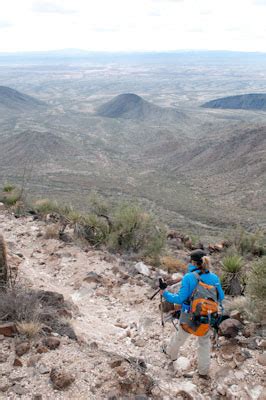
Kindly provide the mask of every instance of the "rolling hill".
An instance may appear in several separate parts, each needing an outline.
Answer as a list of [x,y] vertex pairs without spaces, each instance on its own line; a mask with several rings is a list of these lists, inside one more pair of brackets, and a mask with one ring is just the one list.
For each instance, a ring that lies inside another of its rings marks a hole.
[[154,120],[168,122],[183,119],[185,118],[185,114],[176,110],[172,108],[161,107],[151,103],[145,100],[141,97],[135,94],[131,93],[124,93],[126,94],[121,94],[115,97],[111,100],[105,103],[98,108],[97,113],[98,116],[110,118],[120,118],[139,121]]
[[201,106],[205,108],[224,109],[232,109],[255,110],[261,110],[266,111],[266,94],[260,93],[262,94],[248,94],[232,96],[217,99],[207,102]]
[[20,92],[11,88],[4,86],[0,86],[0,110],[18,111],[22,112],[25,111],[29,111],[44,107],[45,103],[33,97]]

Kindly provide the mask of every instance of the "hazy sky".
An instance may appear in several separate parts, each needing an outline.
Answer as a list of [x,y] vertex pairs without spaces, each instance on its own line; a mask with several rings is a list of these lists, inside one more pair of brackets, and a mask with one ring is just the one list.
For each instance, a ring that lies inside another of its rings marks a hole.
[[48,50],[70,48],[74,48],[90,50],[128,51],[141,50],[159,51],[164,50],[195,49],[257,51],[266,51],[266,0],[50,0],[0,0],[0,51],[9,51]]

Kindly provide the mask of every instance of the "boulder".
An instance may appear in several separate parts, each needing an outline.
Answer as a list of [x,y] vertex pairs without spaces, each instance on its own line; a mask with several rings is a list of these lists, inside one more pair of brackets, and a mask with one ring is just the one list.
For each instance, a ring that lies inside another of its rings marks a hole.
[[142,262],[137,262],[139,263],[135,264],[135,269],[141,274],[148,277],[150,276],[150,270],[147,265]]
[[0,211],[1,211],[5,210],[5,206],[4,203],[0,202]]
[[235,319],[229,318],[225,320],[219,325],[219,334],[228,338],[233,338],[238,335],[238,334],[243,327],[242,323]]
[[8,323],[0,324],[0,334],[6,336],[6,337],[10,337],[14,336],[17,332],[16,326],[15,323],[12,322]]
[[19,357],[20,357],[26,353],[30,350],[30,346],[29,342],[24,342],[17,344],[15,348],[16,355]]
[[241,313],[237,310],[233,310],[230,314],[230,318],[237,320],[241,322],[243,321],[242,316],[241,318]]
[[57,368],[53,368],[51,371],[50,376],[51,381],[53,385],[54,389],[61,390],[65,389],[66,388],[72,384],[75,380],[74,376],[72,375],[68,372],[62,369]]

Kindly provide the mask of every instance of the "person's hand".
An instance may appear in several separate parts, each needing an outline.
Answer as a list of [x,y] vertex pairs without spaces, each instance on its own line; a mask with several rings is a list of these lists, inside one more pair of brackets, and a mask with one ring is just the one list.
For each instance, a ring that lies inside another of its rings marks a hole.
[[161,289],[160,293],[162,294],[161,292],[165,290],[167,287],[167,283],[163,281],[165,280],[161,279],[163,278],[159,278],[159,288]]

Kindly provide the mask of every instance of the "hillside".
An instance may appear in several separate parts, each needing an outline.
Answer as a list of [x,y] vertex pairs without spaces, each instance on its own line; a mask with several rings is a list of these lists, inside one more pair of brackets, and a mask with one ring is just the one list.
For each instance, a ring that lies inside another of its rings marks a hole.
[[160,107],[145,100],[141,97],[135,94],[131,93],[125,93],[117,96],[111,100],[104,104],[99,107],[97,111],[97,115],[104,117],[113,118],[121,118],[134,120],[139,121],[152,120],[156,120],[161,121],[162,119],[169,122],[180,119],[185,117],[184,113],[175,110],[171,108],[166,108]]
[[257,93],[253,94],[249,94],[232,96],[212,100],[202,105],[202,107],[206,108],[223,109],[232,109],[255,110],[259,110],[266,111],[266,94],[261,93]]
[[38,164],[51,162],[64,161],[66,157],[73,156],[75,152],[74,146],[68,141],[50,132],[37,132],[32,130],[28,130],[20,133],[8,136],[0,137],[0,165],[4,166],[9,164],[10,166],[22,166],[29,162],[33,161]]
[[0,111],[6,110],[11,111],[21,111],[19,112],[35,110],[39,108],[40,109],[44,107],[45,103],[33,97],[20,92],[11,88],[4,86],[0,86]]
[[[196,370],[196,359],[197,347],[196,340],[189,339],[181,351],[179,363],[172,363],[161,351],[162,341],[174,333],[173,325],[168,322],[162,332],[158,303],[160,299],[148,300],[157,286],[158,276],[166,272],[148,266],[145,275],[138,271],[134,262],[127,262],[104,251],[97,251],[88,245],[82,248],[73,242],[66,243],[55,238],[48,238],[48,232],[56,231],[58,225],[47,218],[48,222],[28,216],[17,218],[5,211],[1,204],[0,213],[1,232],[7,240],[9,265],[18,271],[16,290],[23,287],[31,293],[37,293],[44,305],[39,311],[43,330],[29,340],[21,334],[14,337],[1,335],[0,370],[0,397],[26,400],[35,399],[80,400],[125,399],[140,400],[183,399],[210,400],[224,396],[250,400],[263,398],[263,379],[265,360],[262,354],[264,342],[254,324],[245,325],[245,336],[240,335],[231,341],[223,337],[219,338],[220,348],[213,347],[211,380],[206,382],[198,377]],[[187,253],[181,250],[177,256],[185,261]],[[32,295],[31,308],[37,297]],[[1,333],[6,328],[0,323]],[[55,317],[57,324],[50,325]],[[70,238],[73,232],[68,231]],[[54,376],[58,377],[55,384]]]

